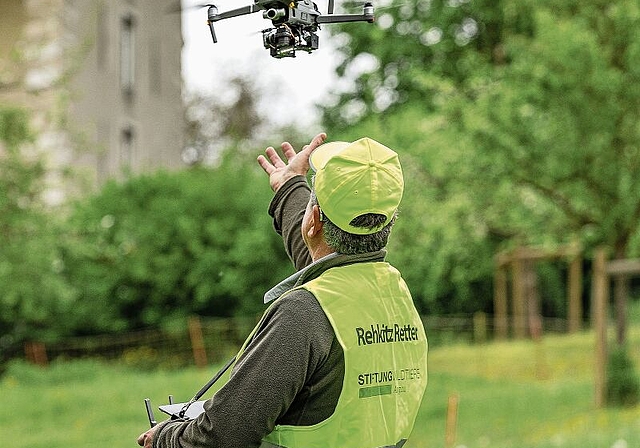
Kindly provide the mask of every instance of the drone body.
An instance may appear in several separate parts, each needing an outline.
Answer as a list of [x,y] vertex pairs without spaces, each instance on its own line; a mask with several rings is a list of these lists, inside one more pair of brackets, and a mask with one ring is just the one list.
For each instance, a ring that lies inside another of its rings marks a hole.
[[313,1],[309,0],[254,0],[254,4],[220,13],[215,5],[208,5],[208,23],[214,44],[217,40],[214,28],[214,23],[220,20],[261,11],[264,19],[271,20],[272,27],[262,31],[264,47],[270,50],[271,56],[275,58],[295,57],[296,51],[300,50],[309,53],[318,48],[320,42],[317,33],[320,24],[352,22],[360,21],[374,23],[374,9],[372,3],[368,2],[364,4],[362,14],[333,15],[333,0],[329,0],[327,15],[322,15]]

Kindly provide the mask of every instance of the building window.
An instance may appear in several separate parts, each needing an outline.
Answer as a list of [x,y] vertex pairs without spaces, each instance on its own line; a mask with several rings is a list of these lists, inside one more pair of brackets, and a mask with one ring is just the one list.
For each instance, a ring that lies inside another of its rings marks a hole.
[[135,129],[131,126],[127,126],[121,130],[120,137],[120,164],[121,168],[127,169],[132,167],[135,150]]
[[136,44],[136,39],[135,20],[133,16],[127,15],[121,19],[120,36],[120,81],[122,90],[125,95],[130,96],[133,94],[135,85],[135,66],[136,54],[135,50]]

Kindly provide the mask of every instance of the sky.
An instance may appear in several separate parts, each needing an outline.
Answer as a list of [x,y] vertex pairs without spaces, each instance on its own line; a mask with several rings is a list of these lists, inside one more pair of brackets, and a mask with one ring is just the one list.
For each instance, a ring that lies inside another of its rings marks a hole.
[[[295,58],[274,59],[263,46],[261,30],[271,27],[271,22],[262,17],[262,11],[216,22],[215,26],[218,43],[213,44],[207,23],[207,8],[188,8],[198,2],[191,0],[182,0],[184,10],[182,20],[184,44],[182,57],[183,75],[186,90],[213,95],[223,101],[232,101],[226,82],[236,74],[254,83],[260,99],[259,106],[272,122],[282,125],[295,124],[303,128],[308,127],[312,133],[317,130],[318,114],[313,105],[326,99],[327,93],[336,82],[335,71],[337,61],[326,30],[319,30],[320,43],[319,49],[310,54],[299,52]],[[222,0],[216,3],[220,12],[239,7],[252,4],[254,0]],[[326,3],[317,2],[321,11],[326,11]]]

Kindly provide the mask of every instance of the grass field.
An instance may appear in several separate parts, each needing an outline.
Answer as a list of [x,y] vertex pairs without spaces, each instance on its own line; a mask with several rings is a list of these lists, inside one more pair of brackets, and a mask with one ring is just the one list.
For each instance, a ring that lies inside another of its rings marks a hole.
[[[429,360],[429,387],[412,437],[406,448],[445,447],[445,420],[448,397],[455,393],[459,398],[457,434],[454,446],[472,448],[625,448],[640,447],[640,408],[594,410],[593,375],[593,334],[586,332],[570,336],[547,336],[540,342],[527,341],[492,343],[481,345],[453,345],[431,349]],[[143,401],[144,397],[150,397],[155,406],[166,402],[167,394],[171,393],[180,401],[190,398],[216,369],[144,372],[94,361],[54,363],[47,370],[15,362],[0,381],[0,422],[1,446],[5,448],[70,448],[94,445],[114,448],[135,446],[136,436],[148,427]],[[640,329],[634,326],[630,332],[635,364],[639,366]]]

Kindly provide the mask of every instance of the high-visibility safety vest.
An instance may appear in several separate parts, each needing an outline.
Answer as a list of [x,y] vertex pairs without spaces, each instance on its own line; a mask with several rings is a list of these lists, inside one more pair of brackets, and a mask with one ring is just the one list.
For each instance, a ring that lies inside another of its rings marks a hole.
[[261,448],[287,447],[294,448],[401,448],[411,433],[427,383],[427,341],[422,322],[415,308],[410,293],[399,272],[386,262],[370,263],[358,263],[329,269],[317,278],[301,286],[316,297],[328,318],[344,351],[345,373],[341,394],[334,412],[328,419],[310,426],[277,425],[263,440]]

